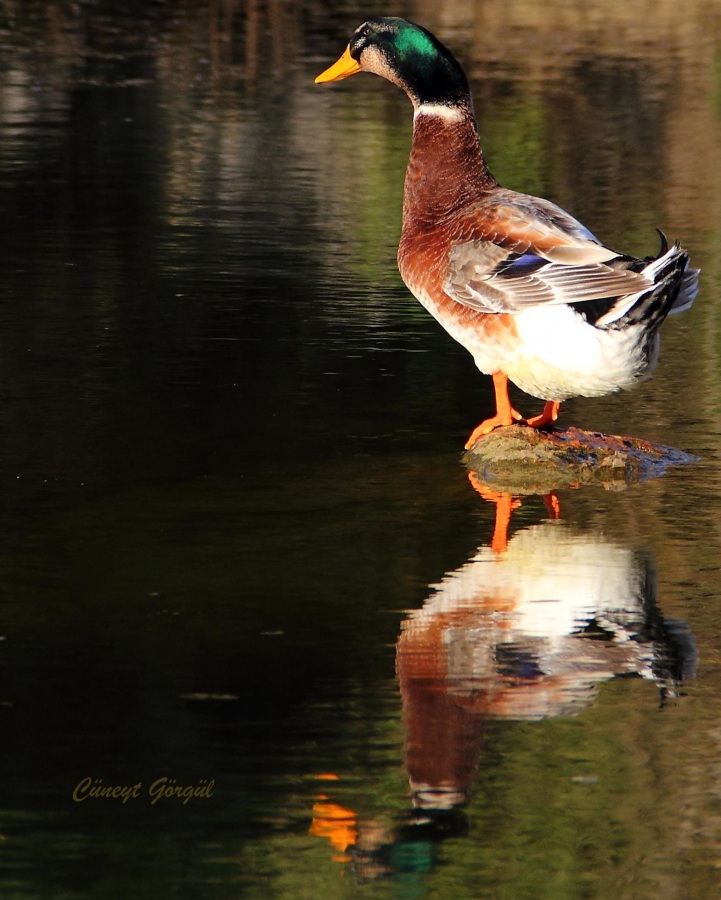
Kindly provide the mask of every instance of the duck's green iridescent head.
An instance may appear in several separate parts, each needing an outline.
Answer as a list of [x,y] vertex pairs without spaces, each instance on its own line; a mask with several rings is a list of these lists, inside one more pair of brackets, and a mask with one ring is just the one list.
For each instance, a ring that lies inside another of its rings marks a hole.
[[420,26],[404,19],[392,17],[381,17],[367,20],[354,33],[342,57],[332,66],[316,78],[316,83],[340,80],[361,71],[373,72],[400,86],[406,91],[416,107],[426,104],[438,104],[450,107],[470,105],[470,92],[463,70],[450,52],[436,37]]

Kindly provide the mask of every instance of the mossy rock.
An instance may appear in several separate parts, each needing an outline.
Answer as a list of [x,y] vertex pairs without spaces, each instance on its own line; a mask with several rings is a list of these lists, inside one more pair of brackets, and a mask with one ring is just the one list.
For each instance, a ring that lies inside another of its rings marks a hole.
[[595,484],[615,489],[662,475],[669,466],[686,464],[697,461],[696,457],[673,448],[632,437],[609,435],[581,430],[577,428],[540,430],[521,425],[513,425],[497,429],[482,437],[461,457],[468,470],[476,472],[483,482],[498,489],[514,493],[544,493],[559,488]]

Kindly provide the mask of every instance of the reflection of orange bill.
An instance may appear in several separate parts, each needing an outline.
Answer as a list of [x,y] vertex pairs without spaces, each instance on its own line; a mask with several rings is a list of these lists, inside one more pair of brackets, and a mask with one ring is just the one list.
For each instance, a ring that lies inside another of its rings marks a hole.
[[[327,839],[335,849],[343,853],[350,847],[355,845],[357,841],[356,815],[353,811],[331,802],[318,802],[313,805],[313,819],[309,832],[313,836]],[[333,857],[337,861],[348,861],[349,857]]]

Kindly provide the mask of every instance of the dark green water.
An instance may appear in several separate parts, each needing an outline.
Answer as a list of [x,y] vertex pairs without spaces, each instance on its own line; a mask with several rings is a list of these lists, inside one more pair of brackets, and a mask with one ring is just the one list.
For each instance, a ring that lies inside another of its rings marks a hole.
[[[456,49],[470,73],[490,165],[503,183],[552,198],[580,217],[607,243],[640,255],[655,249],[655,226],[682,238],[704,275],[694,310],[666,324],[659,373],[633,395],[567,403],[562,422],[660,441],[699,455],[699,462],[620,493],[588,490],[560,492],[561,522],[534,496],[514,512],[507,552],[492,554],[495,508],[474,490],[459,459],[464,439],[492,406],[489,382],[407,293],[395,269],[403,173],[410,140],[411,109],[401,93],[371,77],[321,89],[312,78],[339,55],[351,30],[379,4],[97,2],[0,4],[0,207],[3,222],[0,336],[0,893],[9,897],[695,898],[714,896],[720,887],[721,630],[718,626],[721,402],[717,299],[719,290],[721,22],[713,4],[691,3],[681,23],[671,8],[648,12],[643,36],[623,5],[610,4],[602,25],[561,4],[552,23],[496,2],[453,12],[410,1],[399,11],[427,24]],[[157,780],[206,793],[192,798],[157,797]],[[89,795],[82,786],[135,790],[127,799]],[[524,411],[539,402],[515,396]]]

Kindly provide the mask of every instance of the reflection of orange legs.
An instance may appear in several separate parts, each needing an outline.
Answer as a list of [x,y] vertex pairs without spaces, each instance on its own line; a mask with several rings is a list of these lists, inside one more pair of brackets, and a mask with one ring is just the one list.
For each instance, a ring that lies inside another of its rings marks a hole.
[[561,404],[560,401],[548,401],[545,405],[542,413],[525,420],[525,424],[534,428],[542,428],[547,425],[552,424],[557,420]]
[[494,552],[500,554],[506,551],[508,542],[508,530],[513,510],[521,506],[521,501],[506,492],[495,491],[483,484],[474,472],[469,472],[469,479],[473,487],[485,500],[496,504],[496,514],[493,538],[491,542],[491,547]]
[[508,392],[508,377],[504,374],[499,372],[493,374],[493,378],[496,406],[496,415],[480,423],[473,431],[465,445],[465,449],[470,449],[480,436],[489,433],[497,427],[510,425],[514,420],[519,421],[523,419],[522,415],[512,406]]
[[[493,538],[491,542],[491,548],[496,554],[501,554],[506,551],[508,544],[508,533],[512,512],[521,506],[521,501],[508,493],[494,490],[483,483],[475,472],[469,472],[468,475],[470,483],[483,499],[496,504],[496,514]],[[552,491],[542,497],[550,518],[556,520],[561,518],[560,502],[555,491]]]
[[560,502],[555,491],[552,491],[543,496],[543,500],[551,519],[556,520],[561,518],[561,513]]

